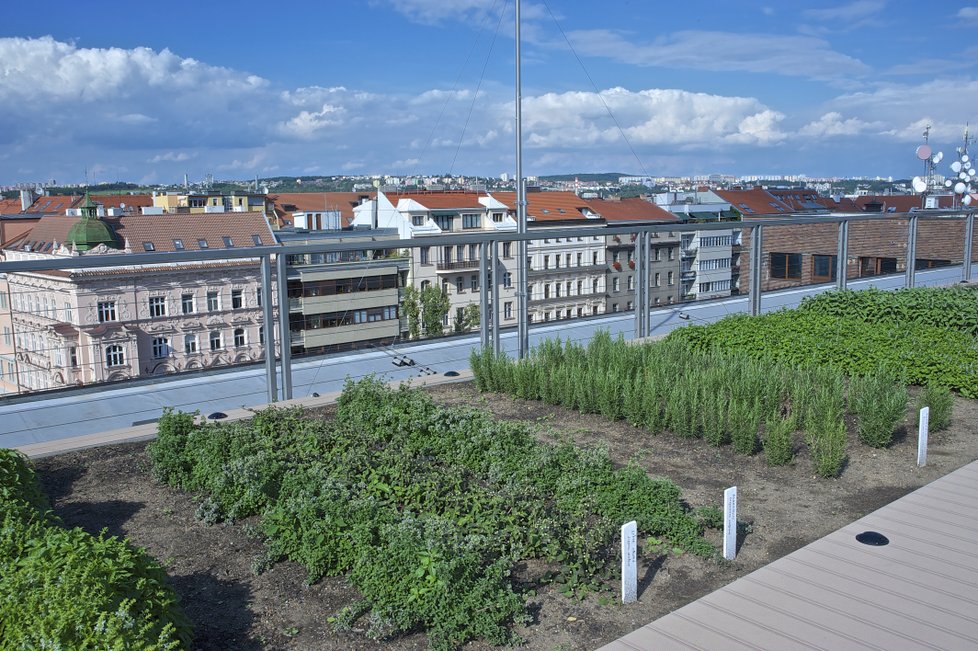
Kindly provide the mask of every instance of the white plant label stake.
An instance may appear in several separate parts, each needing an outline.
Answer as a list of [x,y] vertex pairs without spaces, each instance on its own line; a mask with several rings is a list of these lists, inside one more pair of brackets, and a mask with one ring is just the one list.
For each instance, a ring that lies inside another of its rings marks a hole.
[[637,601],[637,524],[635,520],[621,526],[622,562],[622,602],[626,604]]
[[920,468],[926,465],[928,440],[929,418],[929,407],[924,406],[920,411],[919,415],[917,463]]
[[733,560],[736,555],[737,531],[737,486],[728,488],[724,492],[724,518],[723,541],[723,557],[727,560]]

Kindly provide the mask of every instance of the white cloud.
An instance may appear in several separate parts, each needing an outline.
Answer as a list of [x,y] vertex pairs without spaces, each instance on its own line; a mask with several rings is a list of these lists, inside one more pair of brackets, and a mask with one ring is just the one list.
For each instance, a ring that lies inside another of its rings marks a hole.
[[867,122],[855,117],[845,119],[840,113],[832,111],[823,115],[817,120],[807,124],[798,131],[802,136],[815,137],[852,136],[872,132],[878,132],[885,126],[880,122]]
[[804,11],[803,15],[808,18],[821,21],[850,23],[863,21],[882,12],[886,5],[886,0],[858,0],[843,5],[820,9],[809,9]]
[[324,104],[320,110],[315,112],[307,111],[302,111],[297,115],[279,125],[279,129],[284,134],[307,140],[315,138],[323,130],[341,125],[343,120],[344,108],[328,104]]
[[966,6],[958,10],[956,17],[969,25],[974,25],[978,24],[978,7],[974,6]]
[[171,151],[163,154],[158,154],[147,160],[149,163],[172,162],[182,162],[190,160],[197,156],[196,152],[191,154],[187,152],[175,152]]
[[579,52],[594,56],[602,56],[633,65],[699,69],[719,72],[740,71],[829,79],[845,76],[861,75],[869,71],[869,67],[857,59],[833,50],[827,41],[811,36],[789,35],[749,34],[708,31],[683,31],[646,43],[628,40],[621,32],[600,29],[575,31],[568,35]]
[[[633,146],[709,146],[723,143],[765,145],[781,141],[786,135],[777,129],[783,115],[764,106],[756,99],[713,95],[676,90],[651,89],[636,92],[614,87],[599,94],[588,92],[551,93],[524,99],[523,116],[527,145],[537,148],[570,148],[623,143],[618,125]],[[614,116],[614,121],[608,115],[609,108]]]

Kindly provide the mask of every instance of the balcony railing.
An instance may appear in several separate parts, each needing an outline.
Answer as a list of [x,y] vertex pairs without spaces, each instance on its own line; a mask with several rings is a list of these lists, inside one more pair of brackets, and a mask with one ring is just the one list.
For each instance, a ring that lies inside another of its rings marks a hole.
[[461,270],[476,269],[480,267],[480,260],[454,261],[445,261],[439,260],[436,264],[436,271],[448,271]]

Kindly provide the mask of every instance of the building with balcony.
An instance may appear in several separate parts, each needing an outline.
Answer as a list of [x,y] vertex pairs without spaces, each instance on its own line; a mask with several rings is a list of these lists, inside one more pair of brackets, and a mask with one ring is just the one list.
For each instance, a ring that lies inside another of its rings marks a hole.
[[[635,271],[636,266],[635,235],[605,236],[606,254],[606,313],[633,310],[635,305],[635,285],[640,281]],[[678,233],[670,231],[651,233],[651,256],[648,282],[650,294],[650,301],[653,306],[672,304],[679,301],[680,239]],[[589,200],[588,204],[605,219],[607,226],[646,226],[652,224],[674,224],[680,221],[675,215],[641,198],[617,200]]]
[[175,214],[162,219],[132,213],[100,216],[100,207],[88,199],[81,206],[67,210],[72,214],[43,216],[30,232],[9,243],[2,251],[7,261],[102,256],[111,257],[118,265],[88,270],[61,270],[7,273],[2,345],[0,349],[1,388],[6,392],[30,391],[167,374],[254,361],[263,358],[263,326],[259,268],[254,260],[126,264],[126,254],[176,252],[275,245],[275,240],[262,213],[245,212],[204,215]]
[[394,229],[336,229],[324,230],[288,228],[276,231],[276,237],[283,244],[312,244],[363,243],[363,250],[342,252],[295,254],[287,256],[287,268],[291,351],[295,354],[325,353],[393,343],[407,336],[407,325],[401,314],[401,304],[410,266],[409,252],[385,247],[385,243],[399,238]]

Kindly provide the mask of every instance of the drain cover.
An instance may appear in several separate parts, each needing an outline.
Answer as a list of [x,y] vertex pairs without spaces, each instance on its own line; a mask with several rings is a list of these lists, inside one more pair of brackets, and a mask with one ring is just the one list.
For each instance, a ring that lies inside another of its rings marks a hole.
[[444,376],[449,377],[457,377],[460,375],[459,372],[455,371],[448,371],[444,373]]
[[227,414],[226,414],[222,412],[215,412],[210,414],[206,417],[209,419],[215,420],[227,418]]
[[874,531],[867,531],[857,535],[856,540],[863,544],[874,546],[883,546],[888,544],[889,542],[888,538],[882,534]]

